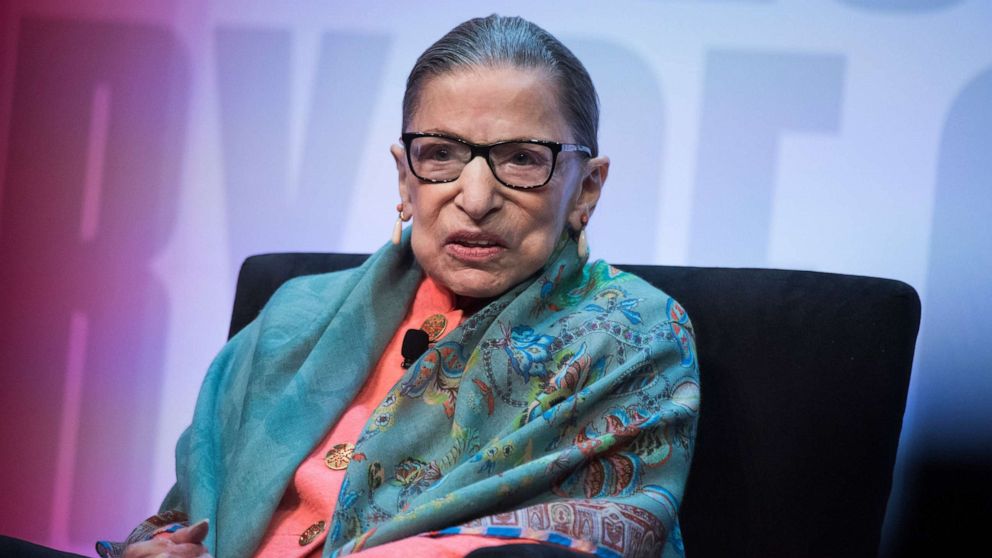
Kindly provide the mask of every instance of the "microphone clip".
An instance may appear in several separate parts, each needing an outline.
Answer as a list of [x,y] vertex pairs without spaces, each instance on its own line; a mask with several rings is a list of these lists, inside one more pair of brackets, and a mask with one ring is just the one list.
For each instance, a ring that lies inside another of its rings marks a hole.
[[408,368],[428,350],[430,343],[430,337],[428,333],[421,329],[408,329],[404,336],[401,349],[401,353],[403,357],[403,361],[401,365],[404,369]]

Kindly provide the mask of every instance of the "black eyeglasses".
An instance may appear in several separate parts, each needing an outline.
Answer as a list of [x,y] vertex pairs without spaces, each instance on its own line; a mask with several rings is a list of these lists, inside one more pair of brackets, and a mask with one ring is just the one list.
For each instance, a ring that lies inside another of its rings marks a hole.
[[478,155],[484,157],[497,180],[507,187],[519,189],[530,189],[542,187],[550,181],[555,169],[558,154],[562,152],[579,152],[591,157],[593,153],[589,147],[577,144],[567,144],[538,140],[515,140],[482,145],[470,143],[462,139],[434,133],[404,133],[401,137],[406,152],[409,168],[418,179],[431,183],[447,183],[458,179],[465,166]]

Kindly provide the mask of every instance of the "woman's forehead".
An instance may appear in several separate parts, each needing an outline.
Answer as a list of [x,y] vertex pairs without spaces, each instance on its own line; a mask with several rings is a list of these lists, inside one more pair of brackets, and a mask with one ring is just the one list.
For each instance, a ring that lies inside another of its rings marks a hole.
[[508,67],[473,67],[439,75],[425,81],[420,92],[417,105],[411,116],[408,131],[446,133],[477,143],[489,143],[511,139],[543,139],[562,142],[572,142],[570,129],[558,102],[558,88],[553,78],[545,70]]

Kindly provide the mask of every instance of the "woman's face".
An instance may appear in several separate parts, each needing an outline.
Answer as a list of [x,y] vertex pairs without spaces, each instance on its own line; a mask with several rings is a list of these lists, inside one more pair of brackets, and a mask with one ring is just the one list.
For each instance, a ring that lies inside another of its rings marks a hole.
[[[578,153],[560,153],[554,175],[546,186],[529,190],[515,190],[502,185],[494,176],[483,156],[471,160],[454,182],[438,184],[421,182],[409,169],[403,146],[395,145],[391,148],[399,174],[399,187],[404,213],[412,216],[412,248],[417,259],[428,275],[462,297],[483,298],[498,296],[534,273],[544,265],[566,225],[579,230],[583,213],[591,216],[610,163],[605,157],[590,159]],[[537,139],[569,144],[576,141],[558,107],[555,82],[542,71],[511,68],[465,69],[429,79],[422,87],[416,109],[405,132],[440,133],[481,145],[516,139]]]

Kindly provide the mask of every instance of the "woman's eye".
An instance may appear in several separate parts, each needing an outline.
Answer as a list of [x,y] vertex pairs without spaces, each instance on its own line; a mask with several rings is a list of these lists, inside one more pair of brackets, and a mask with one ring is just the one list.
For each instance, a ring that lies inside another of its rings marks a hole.
[[417,160],[424,163],[447,163],[456,159],[457,155],[456,148],[449,143],[442,141],[437,141],[423,140],[414,145],[414,155]]
[[514,162],[517,164],[526,164],[531,163],[532,159],[528,153],[518,152],[514,157]]
[[518,151],[512,156],[510,160],[513,164],[518,165],[524,166],[536,164],[535,157],[531,153],[524,151]]
[[446,161],[450,160],[451,156],[449,149],[445,147],[438,147],[428,153],[428,159],[435,161]]

